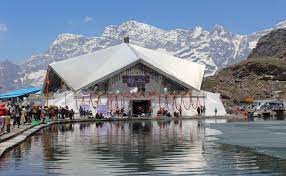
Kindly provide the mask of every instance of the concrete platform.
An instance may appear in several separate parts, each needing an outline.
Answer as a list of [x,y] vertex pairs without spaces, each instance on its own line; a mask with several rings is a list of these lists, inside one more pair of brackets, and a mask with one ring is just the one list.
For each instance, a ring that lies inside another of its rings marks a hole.
[[[33,127],[32,125],[22,125],[18,128],[16,125],[14,128],[12,124],[11,126],[10,133],[4,132],[6,133],[1,134],[0,137],[0,143],[4,142],[12,138],[25,131]],[[6,127],[5,126],[5,130],[6,132]]]
[[7,151],[13,147],[19,144],[25,140],[28,137],[37,131],[41,129],[54,123],[56,122],[49,122],[51,123],[36,125],[38,126],[33,126],[31,125],[17,131],[12,132],[8,134],[6,134],[2,137],[2,141],[4,141],[0,143],[0,157]]

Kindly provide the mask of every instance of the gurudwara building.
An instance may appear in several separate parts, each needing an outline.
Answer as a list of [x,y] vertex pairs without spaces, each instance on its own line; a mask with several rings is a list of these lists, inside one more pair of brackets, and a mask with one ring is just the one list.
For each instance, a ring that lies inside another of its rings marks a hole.
[[107,115],[111,111],[118,107],[128,109],[135,116],[145,114],[150,111],[152,116],[156,116],[159,109],[163,108],[167,110],[172,114],[176,111],[182,110],[182,115],[187,116],[191,116],[197,114],[197,107],[202,106],[206,107],[206,114],[212,115],[215,107],[218,111],[218,115],[225,115],[225,111],[218,94],[202,91],[200,90],[204,74],[205,66],[149,49],[128,43],[130,39],[126,38],[123,43],[115,46],[93,52],[73,58],[50,64],[48,68],[46,77],[43,88],[46,94],[57,92],[63,89],[73,92],[73,98],[77,107],[85,104],[85,106],[89,105],[92,110],[101,112]]

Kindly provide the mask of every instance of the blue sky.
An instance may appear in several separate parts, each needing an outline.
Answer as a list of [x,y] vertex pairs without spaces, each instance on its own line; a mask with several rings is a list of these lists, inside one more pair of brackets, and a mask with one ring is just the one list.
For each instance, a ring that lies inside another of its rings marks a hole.
[[93,0],[48,0],[44,1],[34,0],[2,0],[0,4],[0,60],[9,59],[15,62],[19,63],[33,54],[41,52],[47,48],[60,33],[69,33],[80,34],[90,36],[99,36],[106,26],[112,24],[118,24],[131,19],[150,24],[165,29],[180,28],[189,29],[197,25],[209,30],[216,24],[224,25],[230,31],[240,34],[248,34],[266,28],[270,27],[278,22],[286,19],[286,15],[285,11],[286,5],[286,0],[172,0],[112,0],[105,0],[99,1]]

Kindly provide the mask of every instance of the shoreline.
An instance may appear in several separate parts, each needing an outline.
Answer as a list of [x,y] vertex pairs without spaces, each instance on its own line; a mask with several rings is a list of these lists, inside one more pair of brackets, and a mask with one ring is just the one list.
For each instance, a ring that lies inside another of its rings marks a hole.
[[[173,117],[155,117],[147,118],[137,117],[125,118],[105,119],[86,118],[72,119],[67,119],[59,120],[48,122],[44,124],[40,124],[35,126],[28,126],[20,131],[5,138],[0,139],[0,158],[8,151],[25,141],[26,139],[38,131],[46,127],[50,126],[54,124],[70,123],[87,122],[99,122],[120,121],[137,121],[150,120],[154,121],[175,120],[197,120],[202,119],[202,116],[184,117],[184,116],[179,118]],[[216,116],[218,117],[210,116],[206,116],[208,117],[203,117],[203,119],[224,119],[228,120],[235,117],[231,116]],[[9,133],[4,133],[7,134]]]

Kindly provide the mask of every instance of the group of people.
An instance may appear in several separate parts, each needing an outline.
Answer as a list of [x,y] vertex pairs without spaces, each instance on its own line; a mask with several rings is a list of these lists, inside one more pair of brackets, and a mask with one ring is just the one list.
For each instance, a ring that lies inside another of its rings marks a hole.
[[157,116],[164,116],[171,117],[171,113],[166,109],[164,107],[160,107],[157,113]]
[[[197,107],[197,110],[198,116],[205,115],[206,109],[205,105],[201,105]],[[217,111],[216,109],[215,116],[216,116]]]
[[125,108],[124,107],[120,108],[117,106],[115,110],[113,110],[111,109],[109,113],[110,116],[113,117],[121,117],[126,116],[129,114],[125,113]]
[[[93,114],[91,110],[86,109],[82,107],[80,107],[79,110],[80,117],[84,117],[93,118],[95,117],[97,119],[103,119],[105,118],[104,114],[100,112],[96,112],[95,116],[93,116]],[[123,106],[122,108],[116,107],[116,109],[112,109],[108,112],[108,116],[113,117],[121,117],[129,115],[128,114],[124,112],[126,111],[125,110]]]
[[[171,116],[170,112],[163,107],[160,107],[160,108],[157,113],[157,116],[166,116],[171,117]],[[200,105],[202,106],[198,106],[196,110],[197,110],[198,116],[205,115],[206,109],[205,105]],[[174,112],[174,117],[178,117],[182,116],[182,109],[181,107],[177,110],[176,108]],[[217,114],[217,110],[215,107],[215,115]]]
[[28,124],[31,124],[33,120],[34,121],[40,121],[44,123],[49,120],[65,119],[66,118],[73,119],[75,113],[73,109],[69,109],[66,105],[66,107],[48,106],[31,106],[27,105],[23,106],[18,103],[7,103],[6,108],[5,120],[5,124],[8,125],[7,128],[7,132],[10,132],[10,128],[11,120],[13,121],[13,126],[17,126],[19,129],[20,125]]
[[84,108],[80,106],[79,111],[80,117],[92,117],[93,115],[92,111]]

